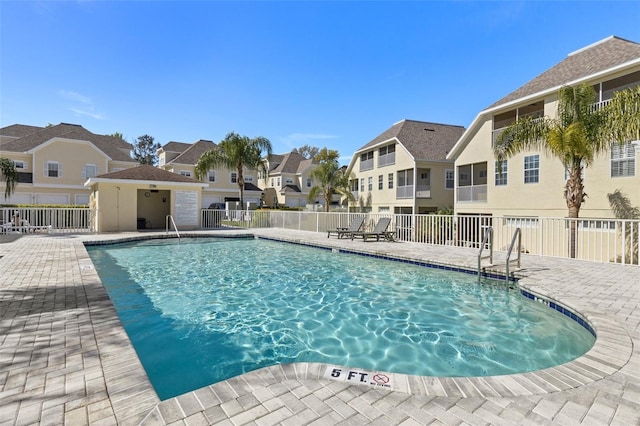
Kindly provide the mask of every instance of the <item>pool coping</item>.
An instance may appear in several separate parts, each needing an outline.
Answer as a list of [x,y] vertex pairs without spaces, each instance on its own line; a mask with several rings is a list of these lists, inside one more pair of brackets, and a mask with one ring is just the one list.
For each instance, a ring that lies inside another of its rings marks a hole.
[[[581,357],[557,366],[531,372],[496,376],[464,377],[448,377],[418,376],[380,371],[372,371],[320,363],[294,363],[269,366],[208,386],[215,392],[217,388],[240,387],[248,391],[254,387],[245,385],[257,380],[265,385],[279,383],[285,380],[330,380],[326,371],[336,368],[352,371],[361,371],[371,374],[381,373],[390,377],[394,386],[379,386],[383,389],[410,394],[451,397],[507,397],[544,394],[577,388],[610,376],[628,363],[631,357],[633,346],[631,338],[620,324],[608,316],[581,306],[575,306],[577,301],[566,301],[537,287],[533,278],[518,274],[519,286],[535,300],[563,313],[581,317],[597,335],[592,348]],[[250,232],[242,237],[253,237],[327,249],[337,249],[341,252],[414,263],[425,266],[423,260],[387,254],[376,250],[369,250],[367,245],[353,249],[337,248],[329,239],[327,244],[280,236],[262,236],[258,233]],[[165,411],[166,406],[171,406],[184,395],[159,402],[149,415],[148,419],[154,419]],[[438,268],[470,273],[470,267],[452,263],[428,262]],[[151,239],[155,236],[143,235],[112,240],[108,243]],[[353,386],[375,386],[370,380],[365,383],[349,382]],[[183,237],[204,237],[200,234],[184,233]],[[87,241],[87,246],[102,243]],[[493,278],[501,277],[497,272],[492,274]],[[187,394],[197,395],[197,390]],[[235,235],[226,237],[239,238]],[[337,380],[344,381],[344,376]]]
[[[213,424],[243,424],[247,422],[262,424],[298,424],[302,418],[314,418],[334,423],[341,419],[379,419],[385,424],[400,424],[403,420],[433,418],[472,422],[515,422],[515,418],[548,422],[557,417],[565,420],[573,418],[603,420],[598,422],[640,423],[640,403],[635,402],[640,394],[640,380],[637,376],[640,359],[636,343],[640,335],[638,295],[633,284],[617,288],[611,284],[617,275],[633,282],[640,274],[639,266],[624,266],[529,256],[523,256],[524,267],[518,274],[520,286],[531,295],[580,315],[596,332],[596,343],[585,355],[562,365],[534,372],[502,376],[445,378],[393,374],[398,391],[353,384],[345,380],[327,380],[327,364],[297,363],[266,367],[162,401],[156,395],[88,255],[85,242],[121,242],[145,239],[172,238],[161,232],[122,234],[94,234],[59,236],[41,235],[29,236],[0,247],[1,261],[8,267],[0,275],[12,278],[13,287],[19,288],[21,279],[12,276],[35,264],[40,272],[62,249],[65,258],[61,263],[71,288],[89,295],[86,309],[71,308],[53,313],[55,321],[68,321],[71,326],[88,314],[96,345],[81,351],[100,357],[98,364],[91,368],[71,365],[58,373],[44,371],[41,366],[26,367],[26,374],[70,377],[73,383],[79,376],[99,385],[62,395],[48,391],[49,385],[19,395],[13,390],[1,392],[0,423],[16,415],[8,424],[54,423],[83,418],[75,423],[108,424],[167,424],[178,422]],[[443,265],[474,270],[476,266],[475,250],[455,247],[442,247],[411,243],[376,242],[366,243],[324,238],[320,233],[277,229],[231,231],[204,231],[184,234],[189,237],[234,236],[267,238],[363,252],[367,255],[385,256],[391,251],[400,259],[423,261],[427,258]],[[56,278],[42,276],[25,279],[25,291],[40,284],[45,289]],[[574,270],[583,282],[558,286],[558,276],[566,276]],[[29,260],[30,248],[48,258]],[[609,285],[600,293],[594,284],[595,279]],[[348,408],[336,406],[336,397],[347,402]],[[495,409],[495,413],[482,409],[475,411],[476,404]],[[372,407],[375,417],[363,411],[363,405]],[[0,391],[6,377],[0,368]],[[49,350],[58,353],[63,349],[52,344]],[[349,417],[348,410],[357,410],[356,417]],[[628,296],[632,306],[620,300]],[[51,266],[60,272],[62,267],[55,263]],[[572,290],[584,285],[584,292]],[[41,321],[29,312],[27,317]]]

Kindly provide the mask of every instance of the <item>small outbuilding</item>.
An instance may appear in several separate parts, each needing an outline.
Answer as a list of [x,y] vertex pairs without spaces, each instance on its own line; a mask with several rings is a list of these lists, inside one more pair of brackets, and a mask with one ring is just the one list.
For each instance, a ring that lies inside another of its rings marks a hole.
[[84,186],[91,189],[90,205],[95,209],[94,227],[97,232],[121,232],[145,229],[165,229],[167,216],[171,215],[177,228],[181,230],[199,229],[201,217],[200,212],[202,188],[207,187],[206,183],[149,165],[139,166],[92,177],[85,182]]

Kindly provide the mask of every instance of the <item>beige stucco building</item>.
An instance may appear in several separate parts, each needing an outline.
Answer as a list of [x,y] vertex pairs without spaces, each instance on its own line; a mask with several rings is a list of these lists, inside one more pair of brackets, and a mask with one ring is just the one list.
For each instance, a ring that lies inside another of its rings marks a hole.
[[41,127],[16,124],[0,129],[0,156],[12,160],[18,173],[18,184],[14,193],[8,198],[4,197],[5,182],[0,183],[1,200],[0,204],[30,204],[41,205],[45,204],[66,205],[73,204],[88,205],[90,200],[90,190],[83,185],[87,179],[97,175],[133,167],[138,164],[130,157],[132,146],[121,139],[110,136],[98,135],[91,132],[78,125],[62,123],[55,126]]
[[454,168],[453,161],[446,158],[448,152],[464,132],[464,127],[411,120],[401,120],[355,152],[346,172],[351,176],[351,191],[357,201],[349,204],[352,210],[361,208],[376,213],[418,214],[434,212],[441,209],[454,207]]
[[[303,207],[309,204],[308,196],[311,189],[314,185],[314,181],[310,174],[316,166],[311,159],[307,159],[296,151],[281,155],[275,154],[266,159],[268,174],[265,179],[259,179],[259,184],[264,192],[264,205],[271,207],[283,206],[292,207]],[[313,202],[324,202],[319,199]]]
[[[502,130],[520,117],[526,116],[555,118],[557,109],[557,93],[562,86],[575,86],[582,83],[592,84],[599,96],[595,109],[605,105],[612,97],[614,92],[640,84],[640,44],[615,37],[610,37],[572,53],[565,59],[518,89],[481,111],[446,158],[455,161],[455,209],[457,214],[481,214],[512,217],[567,217],[568,211],[563,195],[566,178],[564,164],[544,151],[524,152],[508,159],[500,173],[491,147],[496,137]],[[640,151],[640,147],[630,142],[623,146],[617,146],[596,158],[593,164],[584,170],[584,186],[588,196],[580,211],[580,216],[587,218],[609,218],[613,217],[606,195],[619,188],[629,198],[634,206],[640,206],[640,174],[637,167]]]
[[[171,142],[166,144],[157,151],[158,157],[158,167],[185,177],[195,178],[195,166],[202,154],[211,149],[215,149],[217,145],[211,141],[205,140],[200,140],[193,143]],[[201,208],[207,208],[212,205],[221,207],[227,202],[235,202],[240,200],[237,180],[237,171],[219,167],[214,170],[210,170],[202,180],[208,184],[202,189]],[[245,168],[242,173],[245,181],[244,190],[244,203],[251,203],[256,206],[261,205],[262,191],[257,185],[258,171]]]

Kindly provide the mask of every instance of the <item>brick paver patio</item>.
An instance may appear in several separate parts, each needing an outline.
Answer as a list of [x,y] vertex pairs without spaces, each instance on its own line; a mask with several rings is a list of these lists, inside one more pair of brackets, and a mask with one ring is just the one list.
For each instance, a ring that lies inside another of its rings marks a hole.
[[[326,365],[306,363],[271,366],[161,402],[149,382],[84,247],[83,241],[108,241],[157,235],[132,233],[103,235],[28,235],[0,245],[0,425],[113,425],[154,424],[287,425],[369,424],[388,425],[450,424],[593,424],[632,425],[640,422],[640,268],[524,255],[520,284],[526,290],[574,310],[591,323],[598,335],[595,345],[586,355],[561,366],[527,374],[474,378],[441,378],[393,375],[395,391],[325,379]],[[276,229],[250,230],[254,235],[458,266],[477,268],[476,250],[409,243],[368,242],[326,238],[326,234]],[[197,232],[204,235],[228,234],[237,231]]]

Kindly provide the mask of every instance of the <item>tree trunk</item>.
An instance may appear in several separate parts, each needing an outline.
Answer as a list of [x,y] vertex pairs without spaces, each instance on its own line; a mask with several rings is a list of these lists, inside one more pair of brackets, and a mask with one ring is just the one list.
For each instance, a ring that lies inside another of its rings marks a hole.
[[244,210],[244,199],[243,195],[244,189],[244,179],[242,169],[242,167],[238,167],[237,172],[237,183],[239,188],[240,202],[240,210]]
[[568,179],[566,183],[564,193],[568,209],[568,217],[570,222],[569,245],[569,254],[570,258],[576,258],[577,236],[577,219],[579,216],[579,210],[585,198],[584,187],[582,179],[582,168],[579,166],[573,166],[570,170]]

